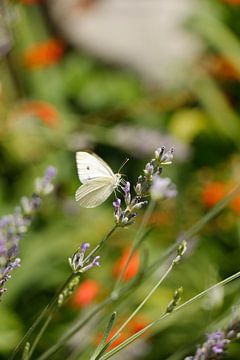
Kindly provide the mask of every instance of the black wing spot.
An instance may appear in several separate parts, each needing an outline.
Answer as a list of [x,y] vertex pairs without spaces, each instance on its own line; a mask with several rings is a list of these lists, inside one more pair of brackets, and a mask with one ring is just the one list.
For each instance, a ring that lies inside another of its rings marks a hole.
[[90,168],[91,167],[87,166],[87,170],[90,170]]

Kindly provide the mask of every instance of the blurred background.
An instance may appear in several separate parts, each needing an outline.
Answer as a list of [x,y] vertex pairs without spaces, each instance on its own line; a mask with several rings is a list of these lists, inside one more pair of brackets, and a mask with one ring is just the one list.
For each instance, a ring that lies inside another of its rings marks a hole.
[[[133,183],[157,147],[164,145],[175,148],[174,164],[165,169],[163,175],[171,177],[179,189],[177,198],[160,202],[148,222],[154,227],[145,244],[152,262],[186,230],[240,182],[240,82],[240,0],[1,0],[0,7],[0,215],[12,212],[22,195],[31,195],[35,176],[41,176],[48,164],[57,166],[56,192],[46,199],[30,231],[21,242],[22,267],[14,271],[0,307],[0,359],[6,359],[16,344],[70,273],[67,260],[83,240],[95,245],[113,225],[112,199],[95,209],[82,209],[75,203],[74,194],[79,184],[75,162],[75,151],[83,149],[91,149],[107,161],[115,172],[127,156],[130,160],[123,171]],[[188,256],[150,300],[122,334],[119,343],[158,317],[171,299],[173,291],[180,286],[184,287],[184,300],[239,270],[240,230],[240,196],[206,226],[194,240]],[[219,289],[178,315],[171,317],[137,343],[113,358],[120,359],[162,359],[177,360],[194,353],[196,345],[202,342],[206,333],[222,319],[230,315],[232,306],[239,303],[239,283],[235,282],[227,287]],[[115,233],[102,255],[102,266],[86,274],[77,292],[56,316],[40,343],[36,354],[43,353],[71,325],[109,294],[128,254],[130,245],[140,221],[140,216],[135,225]],[[106,322],[99,321],[104,317],[103,313],[50,359],[89,359],[83,349],[92,350],[97,343]],[[151,288],[158,277],[157,272],[121,305],[118,320],[120,324]],[[140,254],[136,253],[127,270],[124,281],[132,279],[139,270]],[[240,343],[230,346],[228,359],[240,359]]]

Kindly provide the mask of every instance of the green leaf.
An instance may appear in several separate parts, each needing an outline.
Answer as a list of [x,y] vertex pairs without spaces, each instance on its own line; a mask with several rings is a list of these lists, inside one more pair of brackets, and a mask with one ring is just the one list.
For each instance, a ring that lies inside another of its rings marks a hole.
[[113,326],[116,318],[116,312],[114,312],[111,316],[106,329],[104,333],[103,337],[100,343],[96,349],[90,360],[95,360],[99,359],[101,355],[105,352],[111,343],[111,339],[105,346],[106,343]]

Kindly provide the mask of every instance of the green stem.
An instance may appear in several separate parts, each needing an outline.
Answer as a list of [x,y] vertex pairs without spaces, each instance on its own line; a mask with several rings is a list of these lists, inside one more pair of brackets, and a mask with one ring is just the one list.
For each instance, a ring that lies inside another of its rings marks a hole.
[[43,318],[47,313],[49,310],[50,312],[49,317],[50,317],[53,310],[55,304],[58,298],[58,297],[63,290],[71,280],[74,275],[75,274],[71,274],[57,293],[47,306],[45,307],[37,318],[27,332],[20,341],[16,347],[11,357],[10,356],[10,360],[12,360],[16,357],[15,356],[20,348],[29,338],[37,326]]
[[[16,354],[20,347],[29,337],[35,329],[39,323],[46,314],[49,310],[51,312],[40,330],[40,333],[42,333],[42,328],[44,328],[46,323],[48,323],[48,319],[53,316],[52,315],[54,311],[54,307],[58,297],[64,289],[70,282],[75,274],[71,274],[71,276],[69,277],[61,288],[52,300],[41,313],[34,323],[25,335],[17,346],[10,360],[13,360]],[[100,248],[104,245],[105,241],[110,237],[117,227],[117,225],[114,225],[114,226],[109,232],[93,250],[85,259],[84,262],[85,263],[97,252],[98,252]],[[37,337],[38,339],[38,334]]]
[[[182,234],[179,240],[183,240],[188,241],[193,238],[196,234],[200,232],[201,229],[231,202],[240,192],[240,186],[238,186],[233,190],[220,201],[207,213],[198,221],[195,223],[186,231]],[[152,264],[147,270],[149,273],[153,273],[159,266],[159,264],[176,250],[179,244],[179,242],[177,242],[167,249],[165,253]]]
[[115,224],[113,227],[107,234],[100,242],[90,253],[85,259],[84,258],[83,264],[87,263],[91,257],[92,257],[102,248],[104,244],[113,233],[116,229],[118,226]]
[[92,318],[94,316],[98,313],[107,305],[113,300],[109,296],[104,302],[100,304],[84,319],[78,324],[77,324],[68,332],[61,337],[58,342],[51,347],[45,352],[36,359],[37,360],[44,360],[50,357],[51,356],[63,346],[71,337],[89,322]]
[[30,349],[28,356],[26,360],[30,359],[32,355],[33,354],[36,347],[42,336],[51,320],[52,320],[52,315],[53,314],[49,315],[41,329],[37,335],[34,342],[33,343]]
[[[41,360],[40,359],[42,360],[47,358],[55,352],[69,339],[73,336],[75,332],[80,330],[86,323],[86,322],[90,320],[90,318],[96,314],[107,304],[104,303],[108,303],[108,299],[106,299],[106,301],[101,304],[100,305],[91,315],[91,317],[88,316],[84,321],[82,321],[80,325],[78,323],[77,327],[77,331],[75,326],[70,332],[66,334],[54,345],[50,348],[37,359]],[[87,263],[89,259],[95,255],[103,246],[104,244],[114,232],[116,230],[117,226],[118,225],[114,225],[113,227],[107,234],[100,242],[90,253],[85,259],[84,258],[83,264]]]
[[155,205],[155,201],[151,201],[144,215],[140,226],[135,237],[134,241],[133,241],[131,249],[126,262],[119,275],[114,286],[113,292],[117,290],[122,280],[128,266],[136,250],[137,250],[141,243],[142,239],[142,234],[147,224],[154,209]]
[[111,343],[119,336],[121,332],[132,319],[141,309],[153,294],[162,283],[174,267],[174,263],[171,263],[171,264],[167,270],[163,275],[158,281],[145,298],[122,325],[111,339],[110,341]]
[[50,348],[44,353],[37,358],[36,360],[44,360],[55,353],[57,351],[73,336],[80,330],[96,315],[103,309],[108,305],[121,299],[123,295],[127,293],[129,290],[134,288],[138,282],[137,282],[135,277],[131,284],[128,283],[117,292],[115,292],[113,297],[113,293],[111,293],[109,297],[104,300],[104,302],[98,305],[90,312],[86,318],[80,321],[80,323],[76,324],[72,329],[61,337],[59,341]]
[[201,298],[211,291],[232,281],[240,277],[240,271],[238,272],[237,272],[231,276],[210,287],[199,293],[193,297],[177,307],[172,311],[172,313],[168,313],[164,312],[159,319],[156,320],[151,323],[137,333],[130,337],[112,350],[110,351],[106,354],[101,357],[101,360],[105,360],[108,359],[124,348],[131,343],[137,339],[147,331],[158,324],[161,321],[170,315],[184,308],[197,300]]

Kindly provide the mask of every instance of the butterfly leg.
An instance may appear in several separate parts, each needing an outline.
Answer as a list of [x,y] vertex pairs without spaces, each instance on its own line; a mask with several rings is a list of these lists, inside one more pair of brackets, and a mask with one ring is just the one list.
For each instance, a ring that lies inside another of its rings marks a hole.
[[[125,195],[124,190],[121,186],[118,188],[117,187],[117,191],[123,196]],[[115,193],[115,195],[116,195],[116,194]]]
[[114,190],[114,194],[116,199],[117,199],[117,194],[115,188]]

